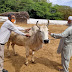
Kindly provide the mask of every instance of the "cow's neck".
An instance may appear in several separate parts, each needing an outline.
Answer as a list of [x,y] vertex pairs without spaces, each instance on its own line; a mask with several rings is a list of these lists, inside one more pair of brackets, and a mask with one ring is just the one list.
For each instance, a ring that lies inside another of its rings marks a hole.
[[38,31],[34,36],[35,41],[34,39],[35,42],[36,40],[36,43],[42,43],[42,41],[39,37],[39,36],[40,35]]
[[27,41],[26,43],[29,45],[33,45],[31,46],[35,45],[33,46],[38,46],[42,44],[42,42],[39,38],[39,32],[37,32],[31,36]]

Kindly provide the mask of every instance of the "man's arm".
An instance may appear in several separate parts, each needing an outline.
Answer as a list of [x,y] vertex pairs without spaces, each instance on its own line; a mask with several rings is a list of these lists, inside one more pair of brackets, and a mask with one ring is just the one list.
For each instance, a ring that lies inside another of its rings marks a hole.
[[25,29],[24,27],[20,27],[16,25],[14,26],[16,26],[18,30],[20,30],[28,32],[31,28]]
[[50,35],[55,38],[57,39],[61,38],[66,37],[69,35],[70,31],[70,29],[68,27],[64,32],[59,34],[51,33]]
[[19,30],[26,30],[22,27],[17,27],[17,26],[15,27]]
[[10,22],[10,24],[8,24],[8,29],[12,30],[13,31],[18,34],[22,35],[26,35],[26,34],[18,30],[16,26],[14,26],[14,24]]

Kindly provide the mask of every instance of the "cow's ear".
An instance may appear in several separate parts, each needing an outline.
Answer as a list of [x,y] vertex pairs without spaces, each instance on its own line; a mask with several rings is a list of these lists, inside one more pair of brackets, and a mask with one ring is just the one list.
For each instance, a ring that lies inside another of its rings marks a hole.
[[46,25],[48,28],[49,22],[49,18],[48,20],[48,24]]
[[36,25],[40,30],[40,26],[38,26],[38,20],[36,23]]

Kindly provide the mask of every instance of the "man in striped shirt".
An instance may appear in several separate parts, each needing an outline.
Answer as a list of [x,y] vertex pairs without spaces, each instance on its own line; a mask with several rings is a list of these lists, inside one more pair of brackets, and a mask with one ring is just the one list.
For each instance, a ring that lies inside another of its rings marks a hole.
[[7,70],[3,69],[4,57],[4,46],[5,44],[8,40],[10,36],[11,32],[12,31],[13,31],[18,34],[29,37],[31,35],[28,35],[18,30],[25,30],[23,28],[14,26],[13,22],[14,24],[15,22],[16,18],[15,20],[15,15],[12,13],[11,12],[8,16],[8,20],[5,22],[4,23],[1,27],[0,32],[0,72],[9,72]]

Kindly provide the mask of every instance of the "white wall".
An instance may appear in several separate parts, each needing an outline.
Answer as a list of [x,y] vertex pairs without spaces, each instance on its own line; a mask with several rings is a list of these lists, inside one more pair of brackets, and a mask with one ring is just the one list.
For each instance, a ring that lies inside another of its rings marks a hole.
[[48,22],[48,20],[42,19],[33,19],[31,18],[27,20],[27,24],[36,24],[36,23],[38,20],[38,24],[47,24]]
[[[36,24],[37,20],[38,22],[38,24],[48,24],[48,20],[46,19],[33,19],[31,18],[27,20],[27,24]],[[49,20],[49,24],[52,25],[50,24],[57,25],[63,25],[67,24],[67,21],[63,20]],[[0,22],[2,22],[8,20],[8,17],[4,16],[0,16]]]
[[8,20],[8,17],[4,16],[0,16],[0,22],[4,22],[4,21]]
[[62,20],[49,20],[50,24],[57,25],[66,25],[68,21]]
[[48,22],[48,20],[44,19],[33,19],[31,18],[27,20],[27,24],[36,24],[37,20],[38,22],[38,24],[47,24]]
[[[27,24],[36,24],[37,21],[39,21],[38,24],[47,24],[48,22],[48,20],[46,19],[33,19],[31,18],[27,20]],[[63,20],[49,20],[49,24],[58,25],[63,25],[67,24],[67,21]]]

